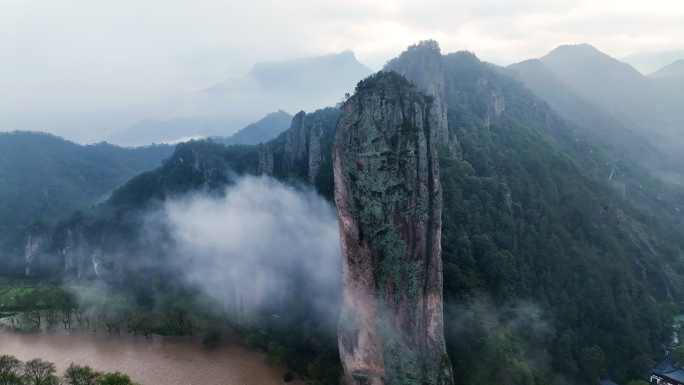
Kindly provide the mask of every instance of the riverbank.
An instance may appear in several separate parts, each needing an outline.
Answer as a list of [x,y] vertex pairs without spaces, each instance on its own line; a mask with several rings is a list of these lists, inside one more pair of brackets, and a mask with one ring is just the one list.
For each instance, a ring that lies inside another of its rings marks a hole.
[[[222,342],[215,347],[209,348],[202,345],[199,337],[163,337],[155,336],[149,340],[141,336],[123,335],[85,331],[72,331],[58,330],[35,333],[17,333],[0,328],[0,355],[10,354],[23,361],[39,358],[55,363],[60,373],[72,362],[82,365],[87,365],[98,371],[114,372],[119,371],[128,374],[133,381],[146,385],[274,385],[283,383],[283,374],[288,371],[287,367],[269,364],[265,354],[245,346],[228,333],[222,333]],[[292,384],[306,384],[296,377]]]

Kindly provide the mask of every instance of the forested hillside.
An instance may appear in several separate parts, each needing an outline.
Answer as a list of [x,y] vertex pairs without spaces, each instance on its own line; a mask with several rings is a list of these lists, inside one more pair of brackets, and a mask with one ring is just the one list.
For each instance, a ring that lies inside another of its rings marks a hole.
[[[456,155],[450,155],[448,146],[442,147],[440,163],[444,202],[442,234],[445,298],[451,298],[453,306],[446,311],[447,343],[459,383],[509,383],[511,378],[519,378],[518,383],[542,383],[540,376],[561,381],[558,374],[573,381],[588,381],[606,375],[620,382],[640,378],[649,366],[635,367],[634,362],[656,358],[659,346],[667,341],[671,316],[681,298],[682,255],[680,215],[676,208],[683,195],[664,197],[668,190],[628,159],[613,159],[574,128],[574,123],[564,120],[520,83],[465,51],[442,56],[434,45],[420,43],[389,63],[387,67],[407,74],[421,62],[436,57],[444,76],[449,123],[458,141]],[[487,115],[495,102],[506,104],[501,113],[487,124]],[[608,177],[617,161],[620,169],[610,181]]]
[[134,148],[124,148],[105,143],[82,146],[48,134],[29,132],[0,133],[0,233],[1,240],[36,221],[53,223],[70,215],[76,210],[81,210],[106,199],[111,191],[120,186],[132,177],[142,171],[156,167],[174,151],[172,146],[153,146]]
[[586,44],[560,46],[541,58],[525,61],[507,67],[513,75],[521,80],[539,96],[547,101],[553,109],[570,119],[578,122],[583,130],[600,138],[604,145],[614,149],[605,148],[606,152],[613,153],[617,150],[659,172],[665,177],[681,183],[683,174],[681,153],[682,145],[680,128],[684,118],[680,107],[684,102],[683,95],[677,84],[682,84],[672,77],[663,82],[658,77],[644,76],[632,67],[613,58]]

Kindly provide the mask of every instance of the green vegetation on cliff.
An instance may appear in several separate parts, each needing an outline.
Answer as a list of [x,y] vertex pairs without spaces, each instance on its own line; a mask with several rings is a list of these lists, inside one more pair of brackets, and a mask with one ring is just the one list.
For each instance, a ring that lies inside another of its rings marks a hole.
[[[605,374],[620,382],[642,377],[644,367],[631,364],[645,357],[657,358],[659,348],[671,334],[671,318],[681,300],[682,246],[681,218],[675,209],[680,196],[650,176],[648,171],[627,160],[610,158],[546,105],[515,80],[466,51],[442,56],[449,122],[458,139],[455,155],[446,144],[440,147],[440,170],[444,201],[442,235],[445,298],[449,303],[445,312],[447,343],[458,383],[518,384],[544,384],[544,377],[563,384],[560,374],[571,381],[591,381]],[[387,65],[400,72],[423,54],[434,55],[434,47],[421,44]],[[485,118],[497,100],[505,100],[505,109],[487,125]],[[619,177],[608,180],[612,166],[619,164]]]

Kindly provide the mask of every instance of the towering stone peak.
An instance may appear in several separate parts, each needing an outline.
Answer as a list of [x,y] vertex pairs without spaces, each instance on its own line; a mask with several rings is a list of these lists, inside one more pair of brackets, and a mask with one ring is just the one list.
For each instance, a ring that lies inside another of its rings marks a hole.
[[273,156],[270,152],[267,146],[262,143],[260,143],[258,147],[258,175],[266,174],[267,175],[272,175],[274,167],[274,161]]
[[301,160],[304,156],[306,152],[306,134],[304,126],[305,111],[301,111],[296,114],[292,120],[292,122],[287,134],[285,149],[282,166],[283,170],[287,173],[292,171],[296,161]]
[[338,216],[343,257],[343,304],[338,333],[345,384],[453,384],[452,366],[446,352],[443,332],[443,311],[441,249],[441,194],[437,155],[434,145],[438,139],[438,118],[431,98],[416,90],[406,79],[394,72],[381,72],[359,83],[356,94],[344,105],[334,133],[333,162],[335,185],[334,195]]
[[437,42],[433,40],[427,40],[408,47],[400,56],[388,62],[384,69],[387,70],[392,70],[404,76],[408,79],[417,87],[434,98],[432,105],[437,121],[437,139],[442,142],[446,142],[455,141],[455,136],[449,129],[447,114],[447,108],[445,100],[445,79],[444,70],[441,61],[442,58],[441,51]]

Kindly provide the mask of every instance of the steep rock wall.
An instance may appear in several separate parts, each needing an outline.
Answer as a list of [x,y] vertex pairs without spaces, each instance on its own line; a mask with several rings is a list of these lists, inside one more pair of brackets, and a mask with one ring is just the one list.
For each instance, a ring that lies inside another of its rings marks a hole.
[[390,61],[385,68],[387,70],[393,70],[409,79],[418,88],[434,98],[431,104],[435,119],[435,123],[437,135],[437,140],[441,142],[449,142],[456,141],[455,134],[450,129],[447,117],[447,106],[445,100],[445,77],[444,70],[441,65],[441,52],[436,42],[426,41],[410,47],[397,59]]
[[282,164],[282,168],[286,173],[292,171],[296,162],[304,157],[306,153],[306,131],[304,127],[304,119],[306,115],[304,111],[301,111],[295,115],[287,134],[285,149]]
[[37,233],[27,232],[24,236],[24,258],[26,263],[25,274],[28,277],[31,273],[31,265],[34,258],[37,254],[41,246],[46,240],[41,234]]
[[314,184],[321,164],[323,160],[321,150],[321,141],[323,133],[320,123],[314,123],[310,133],[309,154],[308,179],[310,184]]
[[265,174],[269,176],[273,174],[274,162],[273,156],[267,146],[262,143],[260,143],[258,147],[258,170],[257,172],[259,176]]
[[453,384],[452,367],[446,352],[443,331],[442,273],[440,240],[441,224],[441,195],[437,157],[435,146],[439,134],[438,115],[422,93],[413,89],[389,88],[358,93],[345,104],[335,130],[333,149],[333,161],[335,184],[335,203],[337,208],[343,254],[343,304],[338,333],[345,384]]
[[500,86],[488,86],[488,79],[484,74],[477,82],[478,89],[489,93],[490,99],[487,104],[486,112],[483,121],[488,128],[494,120],[495,121],[505,109],[505,100]]

